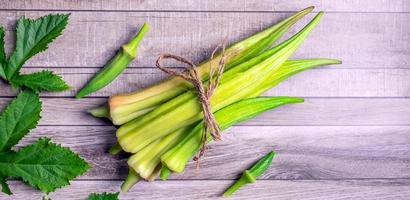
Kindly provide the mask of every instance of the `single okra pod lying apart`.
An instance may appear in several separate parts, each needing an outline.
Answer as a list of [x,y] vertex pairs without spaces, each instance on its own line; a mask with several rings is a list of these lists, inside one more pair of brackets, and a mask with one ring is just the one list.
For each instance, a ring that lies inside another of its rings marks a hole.
[[97,91],[101,89],[110,83],[118,76],[122,73],[129,64],[132,61],[136,58],[138,46],[143,37],[148,30],[149,27],[147,23],[144,24],[136,36],[127,43],[128,44],[123,45],[121,49],[114,58],[107,63],[104,68],[97,73],[76,95],[76,98],[80,98],[85,96],[93,92]]
[[244,171],[240,179],[238,180],[224,192],[223,197],[227,197],[231,195],[237,190],[241,187],[246,184],[253,183],[255,182],[257,177],[258,177],[266,171],[269,167],[276,152],[272,151],[263,157],[258,161],[249,169]]

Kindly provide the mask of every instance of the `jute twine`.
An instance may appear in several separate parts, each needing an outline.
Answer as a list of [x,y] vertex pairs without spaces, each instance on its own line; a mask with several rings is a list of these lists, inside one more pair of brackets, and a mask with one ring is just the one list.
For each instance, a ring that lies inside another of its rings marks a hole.
[[[219,126],[211,109],[210,100],[221,80],[222,75],[224,70],[225,62],[225,43],[221,44],[223,45],[218,45],[214,50],[211,55],[211,59],[212,61],[217,51],[221,48],[221,58],[217,70],[213,69],[211,60],[209,67],[210,68],[208,86],[206,87],[203,83],[201,78],[197,70],[197,66],[191,61],[180,56],[164,53],[159,56],[156,62],[157,68],[170,75],[177,76],[191,83],[194,87],[198,95],[198,100],[202,107],[202,111],[204,116],[204,123],[202,133],[202,137],[200,150],[195,158],[197,162],[197,167],[199,167],[199,158],[204,155],[206,148],[208,133],[211,135],[214,140],[221,140],[221,131]],[[181,72],[162,65],[161,61],[167,59],[172,59],[187,65],[186,70]]]

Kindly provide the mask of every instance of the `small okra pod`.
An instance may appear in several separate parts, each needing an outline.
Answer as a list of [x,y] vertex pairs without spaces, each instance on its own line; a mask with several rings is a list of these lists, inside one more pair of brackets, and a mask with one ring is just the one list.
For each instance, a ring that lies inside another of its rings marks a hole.
[[122,46],[121,50],[116,54],[116,56],[109,61],[102,70],[101,70],[76,94],[76,98],[80,98],[85,96],[93,92],[97,91],[101,89],[110,83],[118,76],[123,72],[130,62],[134,60],[137,54],[137,50],[138,46],[144,35],[148,30],[149,27],[147,23],[144,24],[136,36],[132,39],[126,44]]
[[269,167],[276,152],[272,151],[266,155],[259,160],[249,169],[244,171],[240,179],[238,180],[224,192],[223,197],[227,197],[231,195],[237,190],[244,185],[249,183],[253,183],[255,182],[257,177],[258,177],[266,171]]

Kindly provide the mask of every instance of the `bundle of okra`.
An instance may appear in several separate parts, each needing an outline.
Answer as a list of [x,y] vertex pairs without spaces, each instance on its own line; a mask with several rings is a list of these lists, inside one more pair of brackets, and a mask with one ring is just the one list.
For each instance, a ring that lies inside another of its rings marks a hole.
[[[129,174],[122,186],[122,191],[127,191],[141,179],[152,180],[160,176],[164,181],[172,172],[181,173],[191,158],[195,156],[200,148],[203,136],[202,132],[204,124],[202,111],[196,91],[190,83],[179,77],[170,77],[169,79],[140,91],[112,96],[109,100],[107,109],[96,109],[91,112],[94,116],[107,116],[116,125],[120,126],[116,133],[119,142],[109,151],[114,154],[122,150],[132,154],[128,160]],[[309,7],[270,27],[244,40],[232,45],[226,49],[224,54],[226,66],[220,84],[211,98],[210,104],[216,120],[222,130],[240,122],[253,117],[263,112],[285,104],[303,102],[303,99],[294,97],[258,97],[264,92],[275,86],[290,76],[308,69],[323,65],[340,64],[339,60],[322,58],[289,60],[290,57],[303,42],[308,35],[318,23],[323,13],[319,12],[304,28],[289,38],[274,46],[281,36],[285,34],[290,27],[307,14],[312,11],[314,7]],[[205,85],[214,77],[209,77],[210,68],[217,68],[222,55],[220,54],[213,58],[200,64],[197,69]],[[207,137],[209,142],[212,137]]]

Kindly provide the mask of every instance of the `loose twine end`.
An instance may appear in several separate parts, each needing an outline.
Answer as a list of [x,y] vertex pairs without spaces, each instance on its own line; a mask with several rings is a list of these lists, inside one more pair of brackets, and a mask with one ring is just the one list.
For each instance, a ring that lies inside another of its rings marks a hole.
[[[211,55],[211,62],[209,62],[209,79],[207,88],[204,85],[201,76],[198,74],[197,67],[193,62],[180,56],[164,53],[159,56],[156,62],[156,67],[168,74],[180,77],[189,82],[193,85],[196,90],[198,94],[198,100],[202,107],[204,117],[203,119],[204,123],[202,133],[201,145],[200,149],[198,153],[194,159],[197,163],[197,168],[199,168],[199,160],[204,154],[207,148],[208,132],[214,140],[221,140],[221,131],[219,126],[213,114],[210,103],[211,98],[218,86],[221,80],[225,65],[225,42],[222,44],[217,46],[214,50]],[[186,70],[182,72],[172,69],[168,67],[164,67],[161,63],[161,61],[166,59],[173,59],[187,65]],[[212,66],[212,61],[220,48],[221,50],[221,54],[218,66],[215,70]]]

